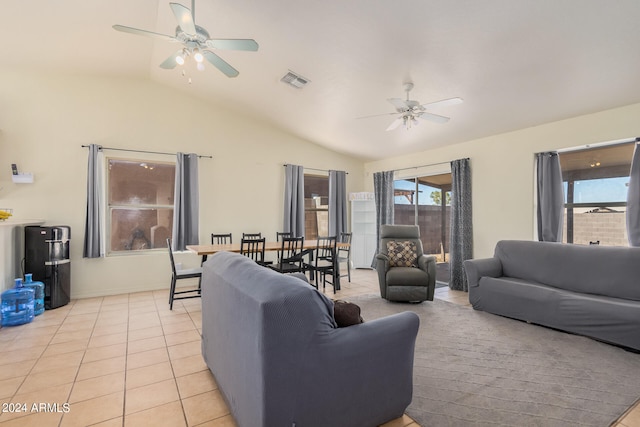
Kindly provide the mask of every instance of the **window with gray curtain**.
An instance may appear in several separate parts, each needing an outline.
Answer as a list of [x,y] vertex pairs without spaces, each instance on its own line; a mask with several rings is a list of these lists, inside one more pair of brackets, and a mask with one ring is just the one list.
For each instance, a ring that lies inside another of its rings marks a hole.
[[102,197],[103,188],[101,166],[102,162],[101,147],[96,144],[89,145],[87,180],[87,199],[85,225],[83,256],[85,258],[98,258],[103,256],[103,235],[102,218],[103,214]]
[[450,244],[450,275],[449,288],[455,290],[468,291],[468,283],[463,267],[463,262],[468,259],[472,259],[473,241],[471,175],[469,159],[459,159],[451,162],[451,176],[452,180],[451,201]]
[[562,242],[562,236],[564,217],[564,203],[563,180],[559,157],[557,152],[537,153],[537,215],[538,241]]
[[304,204],[304,174],[303,167],[298,165],[294,165],[286,164],[285,169],[284,208],[283,232],[291,232],[293,236],[299,237],[304,236],[305,232],[304,215],[305,215]]
[[372,268],[376,267],[376,260],[375,256],[379,251],[380,229],[383,224],[394,224],[394,171],[384,171],[382,172],[377,172],[373,174],[374,186],[374,196],[376,208],[376,251],[372,260]]
[[329,216],[328,220],[329,228],[329,235],[340,238],[340,233],[347,231],[347,207],[346,184],[346,171],[341,171],[329,170]]
[[638,147],[638,143],[636,142],[632,159],[627,197],[627,202],[626,221],[629,245],[633,247],[637,247],[640,246],[640,153]]
[[173,232],[172,233],[173,239],[172,244],[174,250],[185,250],[187,245],[199,244],[199,195],[198,172],[198,157],[196,153],[185,154],[179,152],[176,156],[175,187],[174,200]]

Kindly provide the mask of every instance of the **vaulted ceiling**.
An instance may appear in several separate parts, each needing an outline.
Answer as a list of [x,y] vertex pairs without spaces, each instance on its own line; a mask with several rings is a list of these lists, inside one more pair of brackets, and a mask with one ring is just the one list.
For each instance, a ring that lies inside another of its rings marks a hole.
[[[172,86],[337,151],[365,159],[378,159],[460,142],[640,102],[639,0],[516,0],[324,0],[300,1],[200,0],[195,2],[195,23],[207,29],[212,38],[254,38],[260,45],[258,52],[221,51],[217,53],[241,73],[230,79],[210,65],[198,72],[191,63],[168,71],[157,66],[177,50],[174,43],[114,31],[112,25],[119,24],[173,36],[177,23],[166,0],[29,0],[3,3],[0,45],[0,67],[30,68],[60,72],[137,77]],[[416,128],[385,131],[394,116],[362,117],[395,111],[387,98],[404,98],[403,83],[410,81],[415,85],[410,96],[422,104],[453,97],[462,97],[465,103],[431,110],[452,119],[444,125],[422,120]],[[290,69],[311,81],[304,89],[295,89],[279,81]],[[190,0],[181,0],[182,5],[191,8]]]

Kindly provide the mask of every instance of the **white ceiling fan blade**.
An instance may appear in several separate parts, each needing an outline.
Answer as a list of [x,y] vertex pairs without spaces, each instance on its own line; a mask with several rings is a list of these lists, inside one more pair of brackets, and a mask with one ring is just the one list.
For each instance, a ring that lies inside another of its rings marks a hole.
[[177,66],[176,57],[181,54],[182,54],[182,50],[178,50],[178,51],[170,56],[158,66],[162,67],[160,68],[167,69],[172,69],[176,67]]
[[438,123],[445,123],[449,121],[450,119],[451,118],[426,112],[421,112],[423,113],[417,114],[415,116],[424,120],[427,120],[432,121]]
[[456,97],[457,98],[452,98],[424,104],[420,107],[424,108],[439,107],[455,105],[461,104],[464,100],[462,98]]
[[363,119],[377,117],[392,115],[396,115],[399,113],[395,112],[389,112],[391,113],[386,113],[371,115],[363,116],[355,118],[357,119]]
[[402,99],[398,98],[391,98],[386,100],[391,103],[397,110],[402,111],[406,110],[409,108],[406,101]]
[[206,41],[206,44],[209,48],[225,50],[257,51],[259,46],[255,40],[251,39],[210,39]]
[[175,38],[175,37],[163,34],[153,32],[139,29],[120,25],[112,25],[113,28],[118,31],[139,35],[156,38],[174,42],[178,41]]
[[186,33],[192,35],[196,34],[196,30],[194,22],[193,17],[190,10],[181,4],[177,3],[170,3],[170,6],[176,18],[181,29]]
[[400,126],[404,121],[403,117],[399,117],[393,121],[388,127],[386,130],[386,131],[390,131],[394,130]]
[[229,64],[213,52],[209,51],[204,51],[203,54],[208,61],[222,72],[229,77],[234,77],[238,76],[239,72]]

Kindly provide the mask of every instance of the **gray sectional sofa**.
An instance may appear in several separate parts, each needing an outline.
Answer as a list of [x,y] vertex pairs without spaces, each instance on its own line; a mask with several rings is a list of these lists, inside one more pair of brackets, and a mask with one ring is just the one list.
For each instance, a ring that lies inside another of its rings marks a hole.
[[376,426],[402,415],[412,399],[414,346],[420,320],[415,313],[406,312],[338,329],[333,316],[334,303],[300,278],[281,274],[258,265],[249,259],[237,254],[222,252],[214,255],[204,264],[202,286],[202,350],[204,358],[226,400],[239,427],[328,427],[359,427]]
[[481,310],[585,336],[640,351],[640,248],[612,247],[594,245],[590,246],[532,241],[501,241],[496,244],[494,258],[467,260],[464,264],[469,286],[469,299],[474,309]]

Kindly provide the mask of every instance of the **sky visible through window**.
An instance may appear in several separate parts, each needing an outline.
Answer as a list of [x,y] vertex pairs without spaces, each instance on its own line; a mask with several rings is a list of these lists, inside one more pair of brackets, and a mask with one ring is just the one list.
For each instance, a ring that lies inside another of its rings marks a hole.
[[[574,186],[574,203],[626,202],[629,179],[629,177],[618,177],[614,178],[607,178],[575,181]],[[567,195],[568,187],[567,182],[564,182],[564,190],[565,204],[567,201]]]
[[[431,197],[431,193],[435,191],[440,191],[439,189],[426,185],[422,184],[418,184],[418,205],[436,205]],[[410,181],[406,180],[394,180],[394,188],[404,190],[415,190],[415,182]],[[409,198],[402,196],[395,196],[395,204],[410,204]]]

